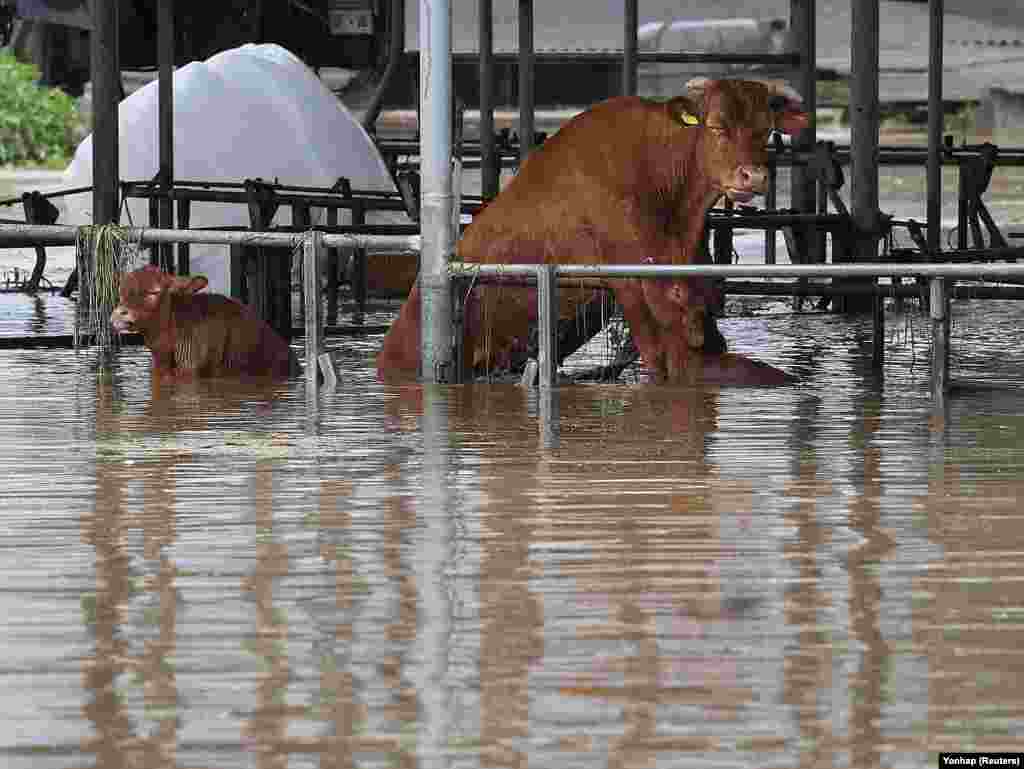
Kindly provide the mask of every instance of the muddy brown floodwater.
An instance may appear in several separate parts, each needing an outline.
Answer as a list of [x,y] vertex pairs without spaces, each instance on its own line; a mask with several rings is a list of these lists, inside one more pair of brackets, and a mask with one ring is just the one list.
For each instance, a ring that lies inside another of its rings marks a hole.
[[[884,378],[871,373],[871,329],[863,318],[778,312],[722,321],[731,347],[799,375],[800,385],[777,389],[685,390],[644,383],[561,387],[549,398],[513,386],[389,387],[376,382],[373,364],[382,337],[329,337],[342,385],[310,407],[300,378],[263,390],[222,383],[152,392],[146,351],[122,348],[110,373],[97,373],[97,350],[0,350],[0,761],[4,769],[307,767],[936,767],[939,750],[1019,750],[1024,740],[1024,358],[1024,304],[957,300],[953,306],[953,392],[947,414],[935,414],[929,396],[929,325],[916,313],[889,312]],[[73,304],[56,296],[0,296],[0,337],[66,334],[73,329]],[[883,211],[923,219],[924,170],[882,170]],[[1009,230],[1024,228],[1024,174],[1000,168],[988,194],[995,217]],[[57,249],[46,268],[59,286],[73,265],[72,251]],[[946,169],[944,226],[955,223],[955,171]],[[32,268],[32,251],[5,251],[0,268]],[[737,234],[739,259],[752,259],[762,236]]]
[[262,390],[221,383],[151,392],[146,351],[124,347],[109,374],[97,375],[97,351],[0,350],[0,614],[0,764],[11,769],[85,767],[648,767],[934,766],[940,749],[1019,750],[1024,709],[1024,440],[1024,306],[1013,302],[954,303],[952,377],[957,387],[947,415],[934,414],[928,394],[928,332],[921,316],[891,313],[884,381],[870,374],[870,327],[862,320],[816,314],[728,319],[721,325],[732,346],[801,376],[800,385],[776,389],[689,390],[644,384],[560,387],[550,399],[514,386],[389,387],[376,383],[372,361],[381,339],[330,338],[342,375],[341,387],[310,409],[300,379]]

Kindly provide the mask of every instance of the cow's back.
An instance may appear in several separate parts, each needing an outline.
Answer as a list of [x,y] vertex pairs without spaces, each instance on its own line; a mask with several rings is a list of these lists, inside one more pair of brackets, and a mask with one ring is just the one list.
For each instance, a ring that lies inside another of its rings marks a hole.
[[249,307],[231,298],[218,294],[194,294],[175,297],[172,309],[178,355],[182,367],[206,376],[234,373],[285,376],[292,372],[293,368],[288,343]]

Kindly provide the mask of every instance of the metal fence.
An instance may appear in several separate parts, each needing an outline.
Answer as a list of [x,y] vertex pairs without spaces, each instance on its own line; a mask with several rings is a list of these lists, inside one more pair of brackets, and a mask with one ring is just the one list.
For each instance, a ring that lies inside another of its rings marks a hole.
[[[948,388],[949,316],[950,280],[1024,280],[1024,263],[891,263],[700,265],[500,264],[448,263],[448,274],[451,278],[472,277],[479,282],[515,277],[538,288],[539,383],[544,389],[557,384],[557,336],[559,279],[664,279],[698,277],[721,278],[805,278],[874,279],[880,277],[915,277],[929,280],[930,313],[933,325],[932,388],[936,399],[944,402]],[[317,362],[322,352],[323,313],[320,306],[318,284],[321,261],[327,248],[361,248],[370,253],[420,252],[420,237],[416,235],[328,234],[313,230],[297,233],[125,228],[126,236],[142,245],[166,243],[192,243],[302,248],[304,270],[306,375],[307,389],[315,395],[319,387]],[[75,245],[81,228],[57,225],[0,224],[0,248],[33,245]],[[875,346],[883,344],[883,336],[876,334]]]

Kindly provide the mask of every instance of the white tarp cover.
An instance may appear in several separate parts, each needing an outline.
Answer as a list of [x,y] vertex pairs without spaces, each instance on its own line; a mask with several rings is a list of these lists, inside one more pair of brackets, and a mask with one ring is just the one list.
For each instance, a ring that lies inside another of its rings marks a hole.
[[[352,114],[309,68],[290,52],[276,44],[246,45],[219,53],[205,61],[187,64],[174,72],[174,176],[179,180],[240,182],[252,177],[291,185],[329,187],[344,175],[356,190],[394,190],[392,178],[371,139]],[[155,80],[126,98],[119,106],[119,173],[121,180],[150,180],[159,172],[158,84]],[[230,289],[228,247],[193,245],[190,250],[190,271],[208,276],[211,291],[227,293]],[[190,227],[249,225],[248,210],[243,204],[194,203],[191,210]],[[66,187],[90,186],[92,178],[92,135],[82,141],[63,177]],[[63,224],[91,224],[91,194],[66,197]],[[132,198],[120,223],[148,224],[148,201]],[[290,209],[280,207],[274,223],[290,224]],[[341,211],[340,222],[346,222],[346,212]]]

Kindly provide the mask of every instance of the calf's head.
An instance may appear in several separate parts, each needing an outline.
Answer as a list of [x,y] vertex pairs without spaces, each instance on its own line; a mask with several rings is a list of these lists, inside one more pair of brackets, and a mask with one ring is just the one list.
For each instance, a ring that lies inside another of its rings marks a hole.
[[203,276],[195,276],[175,277],[151,265],[126,274],[122,278],[119,290],[119,302],[112,312],[110,320],[113,327],[116,331],[124,333],[134,331],[145,332],[161,322],[159,311],[166,297],[176,294],[181,295],[190,295],[200,291],[207,286],[207,279]]
[[[685,125],[699,126],[703,128],[698,150],[698,162],[715,191],[724,194],[736,202],[748,202],[754,195],[764,193],[767,176],[767,144],[772,131],[790,134],[798,133],[808,125],[808,116],[801,108],[802,100],[796,92],[782,83],[759,81],[697,78],[688,83],[685,97],[680,100],[678,119]],[[686,109],[686,105],[692,105],[696,114]]]

